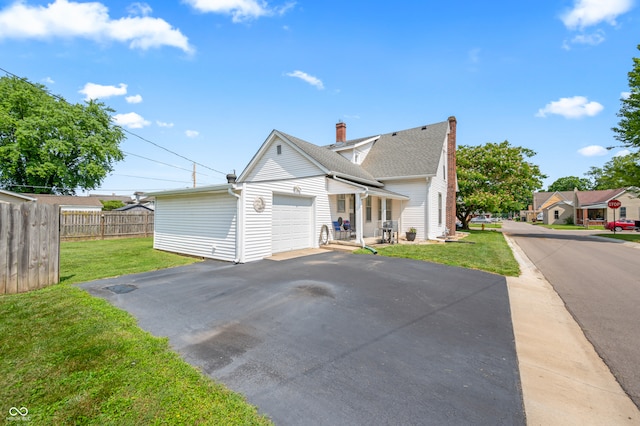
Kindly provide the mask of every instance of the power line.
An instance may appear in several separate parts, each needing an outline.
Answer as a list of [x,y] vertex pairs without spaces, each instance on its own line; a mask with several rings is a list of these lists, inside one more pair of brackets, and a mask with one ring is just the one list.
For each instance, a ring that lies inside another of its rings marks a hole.
[[174,182],[181,183],[191,183],[187,181],[172,180],[168,179],[154,178],[147,177],[137,176],[122,174],[114,174],[111,176],[118,176],[134,178],[151,180],[160,181]]
[[[171,167],[182,170],[192,172],[192,169],[189,169],[178,166],[173,165],[149,158],[136,154],[131,153],[124,151],[122,151],[124,154],[133,156],[147,160],[153,162]],[[196,172],[199,174],[203,176],[210,176],[208,175],[200,172]]]
[[[226,173],[207,166],[186,157],[160,145],[126,129],[121,126],[114,123],[113,125],[129,135],[134,136],[138,138],[143,141],[153,145],[174,155],[205,168],[215,172],[226,176]],[[68,101],[60,96],[61,95],[54,94],[47,90],[43,88],[38,86],[24,77],[21,77],[1,67],[0,66],[0,71],[19,79],[40,90],[42,90],[49,95],[61,101],[71,105]]]

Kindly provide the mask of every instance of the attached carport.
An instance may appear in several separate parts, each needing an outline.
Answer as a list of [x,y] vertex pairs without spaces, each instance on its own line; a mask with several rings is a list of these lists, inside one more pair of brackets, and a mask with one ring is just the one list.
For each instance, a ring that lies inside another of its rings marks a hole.
[[156,197],[156,203],[154,217],[154,248],[161,250],[225,261],[238,261],[239,251],[237,246],[238,226],[238,196],[233,193],[231,184],[150,193],[146,195]]

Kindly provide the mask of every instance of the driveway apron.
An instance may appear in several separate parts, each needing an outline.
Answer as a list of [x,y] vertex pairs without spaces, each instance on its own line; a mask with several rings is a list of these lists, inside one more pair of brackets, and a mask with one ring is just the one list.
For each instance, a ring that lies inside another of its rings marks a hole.
[[266,260],[239,265],[210,261],[177,268],[86,283],[80,286],[137,317],[140,327],[157,336],[167,336],[173,348],[188,362],[201,368],[207,375],[244,395],[277,425],[420,424],[525,424],[522,399],[506,281],[502,276],[419,261],[331,252],[277,262]]

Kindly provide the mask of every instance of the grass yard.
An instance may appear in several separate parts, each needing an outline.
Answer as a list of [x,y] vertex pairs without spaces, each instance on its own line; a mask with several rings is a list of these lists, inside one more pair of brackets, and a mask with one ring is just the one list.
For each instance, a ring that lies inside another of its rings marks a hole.
[[503,225],[499,222],[494,222],[492,223],[483,224],[479,223],[469,223],[470,230],[471,229],[482,229],[482,225],[484,225],[485,229],[501,229]]
[[[544,224],[540,222],[538,222],[533,224],[533,225],[542,227],[550,229],[563,230],[587,230],[584,226],[578,225],[555,224],[549,225]],[[604,230],[604,226],[589,226],[589,230]]]
[[617,239],[627,241],[640,243],[640,233],[627,231],[622,231],[615,234],[612,232],[600,234],[597,234],[597,236],[608,238]]
[[[63,243],[61,251],[61,275],[65,277],[65,283],[28,293],[0,297],[0,378],[0,411],[9,420],[30,420],[31,424],[150,425],[171,424],[198,425],[266,425],[271,423],[239,395],[214,382],[184,361],[171,350],[166,339],[154,337],[139,328],[132,316],[68,283],[164,268],[192,262],[197,260],[152,250],[150,238]],[[29,409],[25,418],[8,414],[11,407]]]
[[60,265],[60,276],[61,282],[69,284],[89,281],[98,279],[162,269],[189,264],[199,261],[199,259],[174,254],[153,249],[153,238],[138,238],[68,242],[61,242]]
[[[429,244],[423,245],[397,244],[378,249],[378,255],[407,258],[481,270],[507,276],[519,276],[519,266],[501,232],[476,230],[472,229],[467,237],[456,243]],[[368,251],[360,249],[354,252],[360,254],[372,254]]]

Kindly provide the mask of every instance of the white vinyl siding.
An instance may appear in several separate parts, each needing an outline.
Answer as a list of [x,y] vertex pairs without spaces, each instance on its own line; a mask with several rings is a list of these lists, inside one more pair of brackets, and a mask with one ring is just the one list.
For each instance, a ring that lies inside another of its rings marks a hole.
[[[244,223],[244,261],[248,262],[265,258],[273,254],[272,247],[273,201],[274,194],[288,195],[313,198],[311,233],[311,247],[318,247],[320,243],[320,233],[322,225],[327,225],[330,231],[332,230],[331,216],[329,208],[329,198],[326,188],[326,179],[323,175],[315,177],[268,182],[244,183],[243,195],[245,212]],[[253,207],[253,203],[256,197],[262,197],[265,202],[265,210],[257,213]]]
[[[255,165],[249,174],[244,180],[247,182],[268,181],[292,179],[305,177],[316,176],[322,173],[318,167],[301,154],[292,146],[276,137],[266,146],[263,155]],[[281,146],[281,154],[277,153],[277,146]]]
[[313,203],[313,198],[300,197],[289,195],[273,194],[273,201],[272,228],[272,253],[309,248],[312,244],[311,240]]
[[426,179],[413,179],[405,181],[394,181],[387,184],[385,188],[391,191],[400,193],[411,198],[406,201],[395,201],[403,207],[393,211],[400,211],[399,218],[394,220],[399,220],[399,234],[402,235],[411,227],[415,227],[417,231],[416,236],[417,239],[426,239],[428,230],[425,218],[425,213],[428,207],[427,196],[427,185],[428,183]]
[[209,194],[205,193],[175,196],[160,196],[156,197],[154,244],[154,248],[167,251],[227,261],[234,261],[236,256],[235,247],[236,236],[237,204],[236,198],[226,194]]

